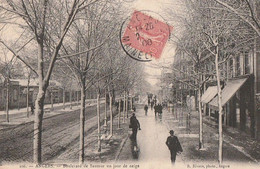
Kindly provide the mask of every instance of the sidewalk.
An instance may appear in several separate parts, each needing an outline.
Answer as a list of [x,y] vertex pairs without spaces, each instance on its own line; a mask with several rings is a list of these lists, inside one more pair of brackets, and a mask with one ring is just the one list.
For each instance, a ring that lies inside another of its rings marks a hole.
[[[27,108],[20,108],[22,109],[17,110],[19,109],[10,109],[9,112],[9,120],[11,121],[13,119],[20,117],[27,116]],[[5,122],[6,120],[6,112],[4,111],[0,111],[0,122]],[[63,108],[63,103],[56,103],[54,104],[53,105],[53,110],[58,109],[56,108],[61,109]],[[47,104],[44,106],[44,110],[45,110],[49,111],[51,108],[51,104]],[[70,103],[66,102],[68,103],[65,103],[65,106],[66,108],[70,106]],[[29,115],[32,116],[31,113],[31,109],[29,106]],[[77,102],[73,102],[72,105],[75,106],[77,105]]]
[[[184,147],[188,146],[187,151],[183,153],[183,157],[182,157],[184,161],[189,161],[189,160],[198,162],[203,161],[210,161],[217,162],[218,156],[218,128],[216,122],[209,119],[209,117],[203,116],[203,131],[204,149],[198,151],[199,127],[199,113],[196,111],[191,111],[191,123],[190,128],[187,128],[186,123],[186,119],[184,118],[185,123],[185,130],[182,130],[182,134],[178,134],[183,143],[184,141]],[[260,147],[259,142],[248,137],[243,134],[235,129],[229,127],[223,126],[223,159],[224,163],[234,163],[238,162],[247,163],[254,163],[259,164],[260,158]],[[183,108],[183,113],[185,118],[188,113],[187,109]],[[180,107],[175,110],[180,111]],[[192,144],[188,144],[189,141]]]
[[[238,150],[242,152],[249,158],[255,162],[258,162],[260,165],[260,142],[252,138],[247,134],[243,132],[239,131],[239,129],[228,126],[223,125],[223,133],[225,140],[225,142],[238,149]],[[210,127],[215,129],[216,132],[218,129],[218,124],[209,117],[204,115],[203,118],[205,124]]]
[[[18,109],[14,109],[9,111],[9,122],[6,121],[6,115],[4,111],[0,111],[0,130],[9,126],[19,125],[21,124],[28,123],[34,121],[35,116],[31,114],[31,110],[28,118],[27,115],[27,108],[23,108],[19,110]],[[72,102],[72,106],[70,108],[71,103],[67,102],[66,104],[65,102],[65,109],[63,109],[63,103],[59,103],[53,104],[53,109],[51,109],[51,104],[48,104],[44,106],[45,113],[44,114],[44,118],[46,118],[60,114],[68,112],[75,111],[80,109],[80,104],[77,102]],[[86,107],[90,107],[91,106],[96,105],[96,103],[92,103],[90,102],[86,104]],[[101,101],[101,104],[105,103],[103,102],[105,101]]]
[[[19,111],[16,107],[16,109],[10,109],[9,112],[9,119],[19,117],[25,115],[27,115],[27,109],[26,107],[24,108],[20,108]],[[0,113],[0,122],[6,120],[6,112],[5,110],[1,110]],[[53,110],[58,109],[63,109],[63,103],[54,103],[53,106]],[[65,105],[66,108],[71,106],[69,105],[73,104],[71,105],[74,106],[80,105],[80,100],[79,102],[75,101],[71,103],[70,102],[66,102]],[[96,99],[87,99],[86,101],[86,105],[93,105],[93,101],[95,102]],[[50,104],[45,104],[44,107],[45,110],[49,111],[51,109],[52,105]],[[102,97],[101,99],[101,103],[104,103],[104,99]],[[29,112],[31,115],[31,107],[29,107]]]
[[[134,159],[131,153],[131,143],[130,139],[127,140],[123,149],[122,150],[117,162],[129,162],[139,164],[141,169],[142,167],[147,168],[157,166],[157,168],[171,168],[170,161],[170,154],[165,144],[166,139],[169,135],[169,130],[173,129],[181,142],[183,149],[183,153],[177,156],[176,166],[187,168],[231,168],[244,167],[255,168],[258,164],[259,149],[256,149],[259,145],[253,141],[254,145],[250,144],[248,140],[243,138],[243,135],[239,134],[234,138],[224,130],[223,155],[223,164],[220,166],[218,162],[218,129],[209,125],[213,122],[209,122],[206,117],[204,117],[203,132],[204,148],[199,150],[199,115],[196,111],[191,112],[190,123],[190,127],[187,122],[187,109],[175,108],[175,112],[164,109],[162,116],[155,116],[153,112],[149,109],[148,115],[146,117],[140,109],[137,110],[137,117],[140,121],[142,130],[138,132],[137,141],[140,151],[138,158]],[[244,145],[239,145],[244,142]],[[250,153],[251,149],[253,153]],[[177,119],[176,116],[176,111],[177,113]]]

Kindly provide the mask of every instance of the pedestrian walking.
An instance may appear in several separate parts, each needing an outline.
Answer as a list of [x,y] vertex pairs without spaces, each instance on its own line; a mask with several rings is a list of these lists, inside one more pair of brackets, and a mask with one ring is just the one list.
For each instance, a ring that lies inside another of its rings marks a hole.
[[147,115],[148,107],[147,105],[144,106],[145,114],[146,115]]
[[161,104],[158,104],[157,110],[158,108],[158,114],[161,115],[162,115],[162,110],[163,108]]
[[158,112],[158,107],[159,109],[158,105],[155,105],[154,108],[155,116],[156,116]]
[[132,134],[130,138],[134,141],[136,141],[137,131],[138,129],[141,130],[139,121],[137,119],[135,115],[135,113],[133,113],[131,118],[130,119],[130,126],[128,127],[132,128]]
[[171,155],[171,161],[174,165],[176,159],[176,155],[179,153],[183,152],[183,150],[179,141],[177,137],[177,136],[174,135],[174,131],[172,130],[170,130],[170,137],[169,135],[166,141],[166,144],[170,151]]
[[151,102],[151,110],[152,110],[154,106],[154,102],[152,100]]

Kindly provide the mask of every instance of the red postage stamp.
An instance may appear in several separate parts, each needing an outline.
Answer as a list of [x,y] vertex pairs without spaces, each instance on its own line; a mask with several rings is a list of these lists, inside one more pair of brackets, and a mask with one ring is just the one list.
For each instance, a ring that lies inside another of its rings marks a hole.
[[122,38],[122,43],[138,50],[153,57],[158,59],[161,55],[167,41],[173,28],[173,27],[170,26],[139,11],[135,11],[132,16],[125,30],[124,34]]

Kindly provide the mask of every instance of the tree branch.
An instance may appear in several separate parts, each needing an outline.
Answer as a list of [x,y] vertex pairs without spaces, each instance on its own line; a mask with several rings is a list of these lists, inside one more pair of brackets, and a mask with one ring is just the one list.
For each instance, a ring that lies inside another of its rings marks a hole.
[[[9,51],[13,53],[13,55],[17,58],[22,62],[29,68],[37,75],[38,75],[37,71],[34,69],[33,68],[31,65],[24,60],[13,50],[4,42],[1,40],[0,39],[0,43],[2,43]],[[29,42],[25,43],[28,44]],[[32,40],[31,38],[30,42],[31,40]]]

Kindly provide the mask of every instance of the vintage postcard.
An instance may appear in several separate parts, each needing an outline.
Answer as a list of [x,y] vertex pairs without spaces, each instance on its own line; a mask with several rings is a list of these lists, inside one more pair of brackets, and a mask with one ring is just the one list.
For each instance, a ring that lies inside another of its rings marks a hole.
[[260,0],[1,0],[0,7],[0,169],[16,168],[20,169],[39,168],[53,168],[70,169],[74,168],[97,169],[220,169],[253,169],[260,168],[260,7]]

